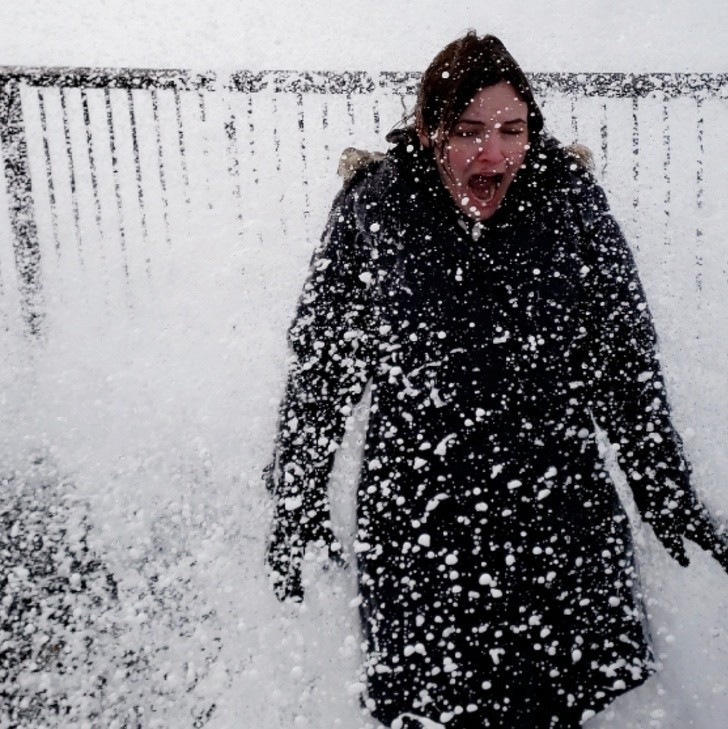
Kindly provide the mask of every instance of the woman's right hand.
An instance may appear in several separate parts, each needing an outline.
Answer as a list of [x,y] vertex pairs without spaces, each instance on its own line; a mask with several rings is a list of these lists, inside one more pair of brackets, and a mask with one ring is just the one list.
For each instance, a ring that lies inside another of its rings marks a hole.
[[288,600],[296,602],[302,602],[304,594],[301,576],[301,567],[305,549],[305,545],[297,531],[291,529],[289,524],[285,524],[277,517],[274,523],[273,531],[269,539],[266,555],[270,581],[277,599],[282,602]]
[[311,544],[320,549],[325,549],[327,558],[338,566],[346,567],[347,563],[342,554],[342,546],[332,531],[330,523],[327,519],[309,519],[303,523],[296,522],[300,510],[286,511],[278,508],[274,519],[273,530],[268,542],[266,557],[271,583],[275,594],[279,601],[303,602],[304,593],[302,578],[302,565],[307,545]]

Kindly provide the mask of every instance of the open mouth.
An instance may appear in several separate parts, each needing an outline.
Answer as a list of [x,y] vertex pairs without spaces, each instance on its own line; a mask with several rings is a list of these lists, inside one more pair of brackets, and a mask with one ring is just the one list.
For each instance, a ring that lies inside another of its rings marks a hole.
[[473,196],[480,202],[484,204],[490,203],[494,198],[497,193],[502,181],[504,174],[495,174],[491,175],[475,174],[470,177],[468,181],[468,187]]

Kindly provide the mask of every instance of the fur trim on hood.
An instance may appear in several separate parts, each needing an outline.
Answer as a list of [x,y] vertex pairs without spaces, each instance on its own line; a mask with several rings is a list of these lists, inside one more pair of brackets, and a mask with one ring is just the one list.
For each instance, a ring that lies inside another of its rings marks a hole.
[[373,163],[382,160],[386,154],[377,151],[371,152],[351,147],[347,147],[342,153],[340,157],[337,170],[337,174],[343,178],[344,182],[348,182],[354,175],[358,171],[367,167]]
[[[341,154],[338,165],[337,173],[346,183],[353,177],[356,172],[367,167],[372,163],[380,161],[385,157],[384,153],[376,151],[372,152],[351,147],[347,147]],[[565,151],[582,167],[591,172],[595,172],[595,164],[593,154],[589,148],[585,145],[576,142],[565,146]]]
[[575,158],[576,162],[590,172],[595,173],[595,162],[593,154],[590,148],[583,144],[576,142],[565,146],[564,148],[567,154]]

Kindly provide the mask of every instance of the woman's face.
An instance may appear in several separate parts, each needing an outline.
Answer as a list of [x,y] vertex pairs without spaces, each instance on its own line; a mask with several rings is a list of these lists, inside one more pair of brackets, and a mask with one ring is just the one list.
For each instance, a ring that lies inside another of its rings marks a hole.
[[[442,181],[458,207],[472,219],[487,220],[495,213],[524,160],[528,149],[528,107],[509,83],[504,81],[479,91],[457,121],[444,145],[440,146],[435,139],[436,162]],[[419,135],[424,145],[431,143],[426,136]]]

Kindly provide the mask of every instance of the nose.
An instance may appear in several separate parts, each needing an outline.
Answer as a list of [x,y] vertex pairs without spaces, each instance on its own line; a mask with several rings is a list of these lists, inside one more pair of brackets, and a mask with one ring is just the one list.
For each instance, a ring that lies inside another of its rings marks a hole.
[[506,156],[504,152],[503,146],[498,134],[487,133],[480,138],[480,143],[478,147],[477,160],[490,163],[499,163],[503,161]]

